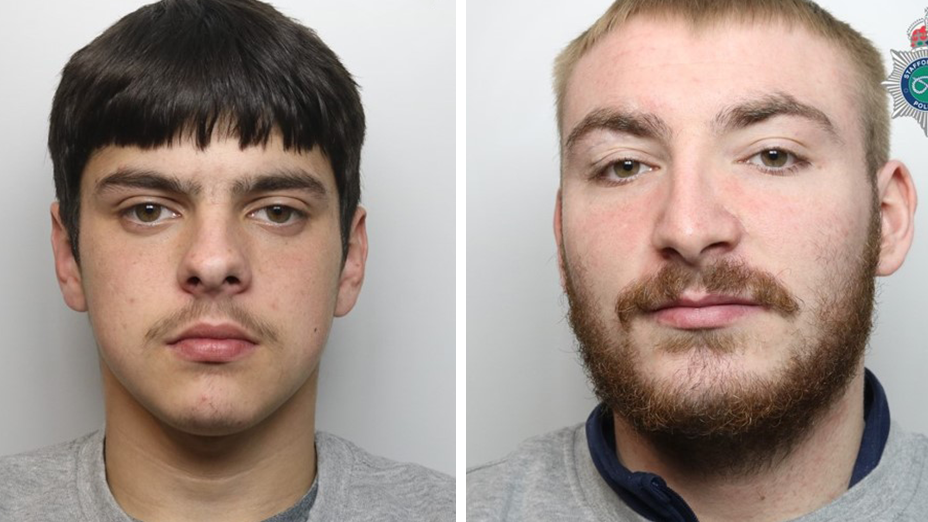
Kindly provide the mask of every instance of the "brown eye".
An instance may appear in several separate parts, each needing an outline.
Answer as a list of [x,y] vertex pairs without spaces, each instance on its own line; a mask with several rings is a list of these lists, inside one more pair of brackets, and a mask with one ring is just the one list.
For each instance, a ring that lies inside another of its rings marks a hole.
[[172,219],[180,217],[180,215],[169,208],[161,204],[150,202],[145,202],[128,207],[121,212],[122,218],[137,225],[154,226],[163,224]]
[[808,166],[809,162],[804,158],[786,149],[772,147],[763,149],[744,160],[744,162],[765,173],[781,175],[785,175],[793,173]]
[[142,204],[136,205],[133,208],[133,214],[141,223],[154,223],[161,217],[164,208],[160,205],[151,203],[146,203]]
[[276,225],[292,225],[306,220],[308,216],[306,212],[286,205],[269,205],[258,209],[250,213],[249,217],[256,219],[267,224]]
[[765,167],[778,168],[784,167],[787,164],[789,153],[778,149],[768,149],[760,153],[760,158]]
[[266,213],[268,220],[274,223],[281,224],[288,222],[292,217],[294,212],[293,208],[281,205],[274,205],[266,208]]

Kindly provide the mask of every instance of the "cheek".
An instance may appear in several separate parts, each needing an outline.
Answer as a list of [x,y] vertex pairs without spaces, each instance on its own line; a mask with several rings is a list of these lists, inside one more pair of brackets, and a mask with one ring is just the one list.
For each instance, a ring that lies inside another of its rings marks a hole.
[[282,377],[295,371],[299,372],[316,367],[321,356],[333,322],[337,285],[336,266],[322,256],[298,256],[294,255],[277,263],[269,264],[266,273],[257,275],[256,282],[261,281],[268,291],[263,297],[255,297],[266,303],[264,315],[270,323],[276,325],[280,336],[281,349],[291,354],[289,369],[281,367]]
[[156,312],[159,305],[163,306],[169,290],[166,286],[176,280],[171,261],[162,254],[137,250],[120,241],[108,242],[90,239],[104,237],[99,234],[83,234],[81,248],[83,286],[91,316],[107,318],[94,326],[99,336],[130,332],[143,327],[145,322]]
[[571,273],[594,298],[605,306],[613,301],[619,290],[637,278],[657,268],[647,266],[648,258],[647,249],[650,244],[650,228],[647,224],[649,202],[642,199],[621,202],[615,201],[578,201],[565,201],[563,211],[563,239],[567,260]]
[[817,197],[764,194],[744,197],[741,215],[746,234],[744,251],[750,260],[781,278],[796,291],[805,294],[820,290],[823,280],[845,273],[858,260],[867,238],[869,203],[851,194],[809,190]]
[[[573,220],[565,230],[565,247],[571,262],[579,262],[587,269],[599,272],[610,271],[622,267],[629,268],[636,257],[636,246],[641,244],[644,238],[644,229],[639,225],[630,225],[626,219],[626,213],[621,210],[612,210],[599,213],[588,213]],[[580,255],[570,255],[571,251]]]
[[267,307],[275,316],[292,318],[288,321],[301,330],[300,335],[310,333],[319,328],[319,324],[329,322],[333,314],[337,294],[340,257],[332,255],[332,249],[313,244],[306,246],[269,249],[261,250],[273,253],[260,256],[252,261],[255,297],[263,295]]
[[577,185],[565,189],[563,204],[563,230],[565,246],[568,252],[569,261],[580,262],[589,269],[615,274],[634,273],[648,270],[648,251],[651,247],[657,210],[663,204],[661,191],[651,186],[606,189]]

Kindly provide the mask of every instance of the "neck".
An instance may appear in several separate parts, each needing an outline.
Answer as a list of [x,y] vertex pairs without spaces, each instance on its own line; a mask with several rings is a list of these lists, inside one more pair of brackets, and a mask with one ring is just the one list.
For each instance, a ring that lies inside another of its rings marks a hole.
[[784,456],[771,465],[761,467],[751,473],[736,475],[701,473],[696,477],[692,472],[674,465],[674,459],[664,458],[656,447],[632,429],[624,419],[614,414],[616,448],[622,462],[629,470],[651,472],[660,476],[684,498],[702,522],[722,522],[726,521],[763,522],[791,519],[813,511],[828,504],[847,490],[859,450],[864,427],[864,377],[862,367],[846,391],[817,421],[810,424],[809,432]]
[[160,421],[131,397],[103,363],[102,370],[106,402],[105,462],[107,483],[116,501],[129,516],[141,520],[186,521],[241,521],[266,519],[293,506],[307,493],[315,478],[314,414],[317,374],[313,374],[300,389],[268,418],[241,432],[223,436],[200,436],[182,432]]

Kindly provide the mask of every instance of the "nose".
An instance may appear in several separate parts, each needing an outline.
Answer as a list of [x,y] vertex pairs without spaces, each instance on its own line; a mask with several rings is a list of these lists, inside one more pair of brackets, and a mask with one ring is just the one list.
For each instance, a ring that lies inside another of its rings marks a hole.
[[251,272],[243,239],[238,235],[234,222],[221,216],[202,216],[197,222],[195,228],[189,236],[185,251],[178,269],[178,281],[183,290],[198,297],[228,297],[242,292],[247,289],[251,281]]
[[675,168],[670,173],[664,196],[658,206],[658,215],[652,238],[653,245],[665,260],[673,260],[697,267],[712,259],[728,254],[735,249],[740,242],[744,233],[742,223],[730,209],[733,202],[725,194],[718,176],[709,169],[701,168]]

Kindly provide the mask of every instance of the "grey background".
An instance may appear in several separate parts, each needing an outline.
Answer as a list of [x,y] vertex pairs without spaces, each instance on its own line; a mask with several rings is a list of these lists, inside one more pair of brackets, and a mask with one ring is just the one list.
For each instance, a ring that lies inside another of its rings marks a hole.
[[[454,365],[455,322],[454,287],[455,132],[454,3],[435,0],[392,0],[388,2],[275,0],[279,10],[313,28],[339,56],[361,86],[369,126],[362,162],[363,204],[367,208],[370,251],[366,281],[357,307],[345,318],[336,320],[322,363],[317,420],[318,428],[349,438],[371,452],[453,473],[455,464]],[[63,304],[55,279],[50,244],[49,205],[54,197],[51,163],[46,151],[47,119],[60,71],[71,55],[123,15],[150,1],[128,0],[47,0],[40,2],[0,2],[0,239],[0,415],[4,420],[0,438],[0,455],[15,453],[76,437],[103,425],[103,413],[95,344],[85,315],[74,313]]]
[[[471,2],[468,7],[467,136],[467,466],[504,456],[525,438],[585,420],[595,402],[576,355],[573,337],[565,320],[566,302],[559,285],[552,225],[554,200],[558,182],[557,138],[550,78],[553,59],[564,46],[597,19],[611,3],[607,0],[582,0],[570,2],[540,2],[529,0],[510,0],[498,2]],[[928,140],[914,119],[893,121],[892,156],[903,159],[912,171],[923,202],[917,217],[915,243],[904,266],[894,276],[880,280],[878,315],[867,364],[879,377],[888,394],[893,418],[912,430],[928,433],[928,416],[923,402],[928,393],[928,342],[928,316],[924,302],[928,286]],[[819,3],[874,41],[891,69],[890,49],[909,50],[907,27],[924,13],[928,0],[913,0],[873,3],[829,0]]]

